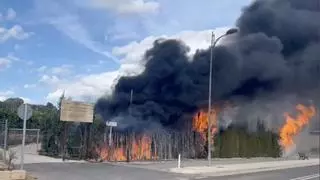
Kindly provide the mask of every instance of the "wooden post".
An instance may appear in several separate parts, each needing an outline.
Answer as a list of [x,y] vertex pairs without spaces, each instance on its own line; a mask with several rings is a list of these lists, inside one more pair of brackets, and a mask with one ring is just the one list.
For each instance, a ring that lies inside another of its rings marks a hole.
[[156,159],[158,159],[159,156],[157,150],[157,141],[155,135],[153,136],[154,142],[154,151]]
[[62,160],[65,161],[67,149],[67,145],[68,133],[68,124],[69,126],[68,122],[64,122],[64,132],[63,139],[63,143],[62,148],[63,146],[62,155]]
[[90,145],[89,147],[90,142],[90,138],[89,140],[90,135],[90,131],[91,123],[86,123],[85,126],[85,134],[84,141],[85,139],[84,148],[84,159],[86,159],[89,157]]
[[130,151],[131,147],[130,149],[131,144],[130,141],[131,140],[129,136],[129,132],[127,132],[126,135],[126,153],[127,159],[126,157],[128,164],[130,161]]
[[172,157],[172,135],[170,131],[169,135],[168,144],[169,142],[168,147],[169,150],[168,151],[168,159],[170,159],[171,161]]
[[62,155],[61,153],[62,156],[62,159],[64,162],[65,158],[65,145],[66,139],[65,141],[66,137],[66,122],[64,122],[63,125],[63,129],[64,131],[62,140],[62,144],[61,149],[62,147],[61,151]]

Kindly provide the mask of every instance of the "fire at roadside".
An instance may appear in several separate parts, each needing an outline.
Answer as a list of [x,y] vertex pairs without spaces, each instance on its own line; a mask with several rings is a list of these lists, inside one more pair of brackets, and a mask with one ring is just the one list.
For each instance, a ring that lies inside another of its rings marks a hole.
[[[182,153],[185,158],[198,158],[205,157],[207,152],[208,128],[208,112],[201,110],[195,114],[192,120],[192,127],[189,132],[180,133],[168,133],[168,131],[160,131],[156,133],[148,133],[139,134],[131,133],[133,134],[116,133],[111,141],[115,142],[109,147],[107,141],[96,147],[96,152],[98,153],[100,161],[125,161],[158,160],[169,160],[177,157],[178,154]],[[295,136],[299,135],[308,124],[315,114],[316,110],[314,106],[306,106],[299,103],[296,107],[297,115],[294,117],[285,112],[283,118],[287,121],[279,130],[279,141],[278,143],[282,150],[281,154],[285,154],[293,148],[295,144],[294,140]],[[211,136],[213,144],[218,131],[217,130],[217,123],[219,111],[217,107],[212,109],[211,113]],[[240,142],[233,144],[234,145],[239,144]],[[271,149],[275,147],[267,147]],[[219,148],[221,149],[221,144]]]
[[[155,160],[157,159],[156,150],[152,151],[151,147],[152,145],[152,141],[150,137],[146,135],[143,135],[139,137],[130,137],[131,139],[126,141],[129,142],[131,146],[127,145],[122,138],[124,138],[125,137],[120,137],[120,141],[115,141],[118,143],[113,146],[108,146],[104,145],[101,147],[97,147],[96,151],[97,151],[100,156],[101,160],[116,161],[125,161],[129,159],[134,161],[135,160]],[[131,157],[126,157],[129,155]]]
[[280,130],[280,145],[282,146],[284,153],[286,153],[290,151],[290,150],[295,144],[294,140],[295,136],[299,135],[304,128],[308,125],[311,119],[315,116],[316,112],[315,106],[311,106],[309,107],[299,104],[296,107],[298,114],[295,118],[291,116],[287,113],[284,114],[286,121],[286,122]]
[[[228,109],[221,105],[214,108],[211,112],[212,119],[211,136],[214,148],[214,156],[221,157],[278,156],[278,148],[286,152],[290,151],[297,143],[294,139],[308,129],[312,121],[320,121],[315,115],[320,103],[319,91],[320,89],[319,72],[320,62],[320,21],[314,20],[320,17],[320,6],[318,0],[306,0],[302,1],[294,0],[256,0],[244,9],[236,24],[239,30],[238,34],[227,37],[228,42],[214,48],[212,102],[229,102],[233,105]],[[115,158],[109,153],[103,151],[99,154],[104,160],[107,155],[111,159],[123,160],[123,151],[131,152],[132,156],[142,159],[165,158],[177,157],[177,153],[182,153],[184,157],[205,157],[207,152],[208,110],[205,108],[208,100],[210,49],[199,50],[191,57],[187,56],[189,49],[183,42],[173,39],[155,41],[153,45],[145,54],[143,58],[144,69],[141,74],[133,76],[123,76],[116,82],[112,95],[99,99],[96,105],[96,110],[105,122],[111,120],[126,125],[121,129],[134,129],[140,137],[150,130],[147,140],[149,156],[141,155],[134,150],[127,150],[122,146],[116,146],[112,149],[121,158]],[[127,141],[126,146],[134,146],[141,138],[137,137]],[[130,96],[134,91],[134,98]]]

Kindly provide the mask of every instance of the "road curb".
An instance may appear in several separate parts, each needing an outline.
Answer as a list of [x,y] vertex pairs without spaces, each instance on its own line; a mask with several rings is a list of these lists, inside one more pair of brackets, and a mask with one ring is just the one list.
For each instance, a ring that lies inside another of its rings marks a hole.
[[197,175],[204,175],[202,174],[213,176],[225,176],[229,175],[246,174],[253,173],[270,171],[286,169],[302,167],[306,167],[310,166],[319,165],[319,161],[315,162],[307,162],[299,164],[282,165],[272,166],[262,166],[254,168],[242,169],[234,169],[230,170],[226,168],[229,168],[227,167],[224,169],[218,167],[220,166],[212,167],[212,170],[208,169],[208,167],[193,167],[196,169],[177,168],[173,168],[169,169],[169,172],[180,174]]
[[207,175],[211,176],[211,177],[228,176],[234,175],[249,174],[263,172],[265,172],[279,170],[289,169],[302,167],[306,167],[318,165],[319,164],[308,164],[310,165],[293,166],[282,167],[270,168],[262,168],[251,170],[253,169],[241,171],[236,172],[232,171],[233,172],[228,172],[216,174],[207,173]]

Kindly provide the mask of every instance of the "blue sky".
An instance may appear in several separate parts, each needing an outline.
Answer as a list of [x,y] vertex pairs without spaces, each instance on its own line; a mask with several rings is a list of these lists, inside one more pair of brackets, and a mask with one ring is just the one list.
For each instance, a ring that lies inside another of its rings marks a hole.
[[144,69],[139,61],[143,53],[157,37],[165,37],[180,38],[193,48],[205,48],[210,37],[209,31],[216,28],[233,26],[236,19],[240,14],[242,7],[248,4],[252,0],[227,0],[223,1],[213,0],[202,0],[198,1],[188,0],[106,0],[1,0],[0,7],[0,101],[10,97],[20,97],[32,103],[44,103],[48,101],[55,102],[64,90],[72,98],[88,101],[92,101],[106,93],[111,93],[112,86],[120,75],[136,74]]

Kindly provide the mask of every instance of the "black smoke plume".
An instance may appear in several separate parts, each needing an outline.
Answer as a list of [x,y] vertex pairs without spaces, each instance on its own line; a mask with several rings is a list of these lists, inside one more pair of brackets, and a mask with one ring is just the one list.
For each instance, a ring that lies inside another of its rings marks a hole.
[[[236,24],[240,31],[237,35],[229,37],[230,43],[216,47],[214,51],[213,73],[213,102],[220,102],[229,101],[237,106],[232,111],[237,110],[237,117],[228,119],[234,123],[247,123],[262,118],[268,126],[272,127],[279,124],[277,117],[269,117],[271,112],[282,112],[291,108],[295,102],[310,103],[309,99],[315,99],[320,82],[320,0],[257,0],[244,9]],[[115,120],[128,126],[132,126],[149,128],[158,124],[165,126],[178,127],[190,120],[192,115],[200,109],[207,108],[210,49],[198,50],[191,60],[187,56],[188,48],[184,43],[177,40],[170,39],[155,41],[152,48],[147,51],[144,56],[145,66],[144,72],[134,77],[121,77],[116,85],[112,96],[100,98],[96,105],[97,112],[102,115],[105,120]],[[129,109],[131,89],[134,93],[131,108]],[[292,102],[287,102],[289,98]]]

